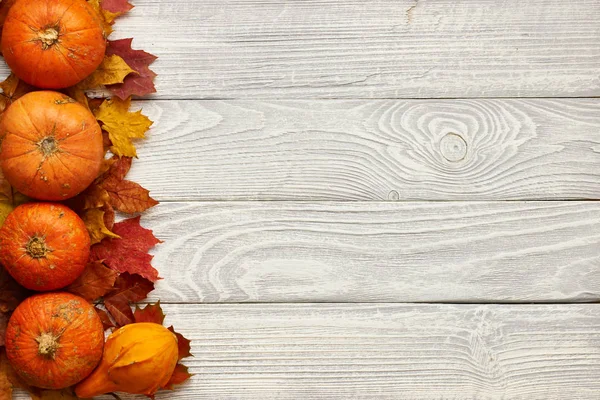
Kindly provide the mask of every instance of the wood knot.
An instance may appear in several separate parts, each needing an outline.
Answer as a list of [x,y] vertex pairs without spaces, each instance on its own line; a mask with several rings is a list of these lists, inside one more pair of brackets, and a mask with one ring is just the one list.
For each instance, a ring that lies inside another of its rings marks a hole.
[[441,139],[440,144],[440,150],[443,157],[447,160],[451,162],[458,162],[464,160],[466,156],[467,152],[467,144],[465,140],[459,135],[454,133],[448,133]]

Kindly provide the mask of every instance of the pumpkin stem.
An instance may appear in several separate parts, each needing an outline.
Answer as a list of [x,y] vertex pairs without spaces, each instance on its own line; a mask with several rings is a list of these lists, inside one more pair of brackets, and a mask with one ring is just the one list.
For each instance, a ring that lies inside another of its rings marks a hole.
[[38,141],[38,146],[45,157],[48,157],[57,152],[58,152],[58,144],[54,137],[50,136],[48,136],[40,141],[39,143]]
[[59,36],[59,32],[58,27],[49,27],[45,29],[38,32],[38,37],[42,44],[42,49],[47,50],[58,42]]
[[50,359],[54,359],[57,351],[59,347],[58,338],[52,334],[47,332],[42,334],[35,340],[38,344],[38,353],[42,356]]
[[33,258],[43,258],[51,251],[46,245],[44,238],[36,236],[31,237],[26,246],[25,249],[28,255]]

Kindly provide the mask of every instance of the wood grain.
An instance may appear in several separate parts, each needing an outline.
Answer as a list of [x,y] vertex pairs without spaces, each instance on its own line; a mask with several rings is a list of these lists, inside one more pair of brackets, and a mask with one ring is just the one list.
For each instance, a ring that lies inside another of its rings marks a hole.
[[190,383],[173,392],[159,394],[158,399],[378,399],[545,400],[596,399],[600,388],[600,305],[510,305],[322,305],[193,305],[165,306],[168,316],[167,323],[176,323],[177,328],[192,339],[194,358],[185,361],[195,375]]
[[135,10],[117,23],[114,38],[133,37],[135,47],[155,53],[160,57],[154,67],[158,75],[156,97],[169,99],[198,98],[405,98],[501,97],[588,97],[600,95],[600,9],[597,0],[577,0],[566,3],[562,0],[479,0],[377,0],[373,1],[355,0],[135,0]]
[[135,164],[130,178],[146,186],[158,200],[498,200],[533,199],[600,199],[600,99],[512,100],[479,100],[376,101],[154,101],[137,103],[156,122],[148,140],[140,143],[140,160]]
[[366,203],[219,202],[215,203],[164,203],[144,217],[143,223],[165,242],[155,248],[154,264],[162,277],[152,298],[168,302],[535,302],[600,301],[600,254],[600,202],[492,202]]

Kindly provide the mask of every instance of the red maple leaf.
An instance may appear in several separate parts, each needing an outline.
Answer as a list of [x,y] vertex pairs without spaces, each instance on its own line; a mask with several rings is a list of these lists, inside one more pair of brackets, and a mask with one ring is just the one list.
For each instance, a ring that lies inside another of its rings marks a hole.
[[139,223],[140,216],[114,224],[113,232],[121,238],[106,238],[99,243],[92,246],[90,256],[92,260],[103,260],[105,265],[118,272],[123,273],[137,274],[153,282],[159,279],[158,272],[150,263],[153,258],[148,252],[152,247],[161,242],[153,235],[152,231],[141,227]]
[[193,375],[188,372],[188,367],[181,364],[177,364],[173,373],[169,381],[165,386],[164,389],[172,390],[174,385],[182,384],[189,379]]
[[130,304],[136,302],[143,300],[147,297],[148,293],[154,290],[154,284],[150,281],[138,275],[133,274],[123,273],[117,279],[115,285],[115,289],[104,298],[104,304],[107,310],[119,326],[126,325],[135,322],[134,316]]
[[191,351],[191,341],[187,339],[182,335],[179,333],[175,331],[173,326],[172,326],[168,328],[170,331],[176,335],[178,343],[178,348],[179,360],[192,356]]
[[104,329],[105,330],[116,327],[115,323],[113,322],[108,313],[104,310],[96,307],[95,310],[99,317],[102,322]]
[[134,319],[136,323],[143,322],[149,322],[158,324],[162,325],[164,321],[165,317],[159,301],[155,304],[149,304],[143,309],[136,305],[136,308],[134,314]]
[[131,168],[132,160],[130,157],[115,157],[113,163],[107,172],[98,180],[97,185],[102,188],[108,193],[111,204],[114,208],[122,212],[129,213],[133,213],[142,212],[158,204],[158,202],[150,197],[149,192],[140,185],[134,182],[123,179]]
[[157,92],[153,82],[156,75],[148,66],[158,58],[151,54],[141,50],[134,50],[131,48],[132,38],[108,41],[108,46],[106,50],[106,56],[118,55],[133,69],[138,73],[136,74],[129,74],[124,80],[122,84],[110,85],[107,88],[114,94],[124,100],[132,95],[143,96]]
[[84,271],[77,280],[66,288],[65,290],[80,296],[91,302],[103,296],[107,293],[112,290],[118,275],[117,272],[103,265],[102,261],[89,262]]
[[113,13],[118,13],[120,14],[125,13],[132,9],[134,6],[130,4],[127,0],[102,0],[101,3],[102,8]]

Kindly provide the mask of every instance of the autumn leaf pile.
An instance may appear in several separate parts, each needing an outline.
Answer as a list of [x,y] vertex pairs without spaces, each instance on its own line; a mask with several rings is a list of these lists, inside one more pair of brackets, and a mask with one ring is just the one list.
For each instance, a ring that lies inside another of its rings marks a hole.
[[[160,243],[151,230],[141,227],[139,214],[158,204],[142,186],[126,178],[136,156],[136,141],[144,138],[153,122],[140,111],[131,109],[131,96],[144,96],[156,91],[153,81],[156,75],[149,67],[156,57],[144,51],[132,49],[132,39],[109,40],[104,60],[95,72],[77,85],[62,91],[90,109],[98,121],[103,131],[106,156],[101,173],[88,189],[74,198],[67,200],[65,204],[75,210],[85,223],[92,242],[90,260],[83,274],[65,290],[93,302],[106,330],[112,329],[136,322],[153,322],[162,324],[165,318],[159,303],[133,310],[132,305],[147,298],[160,276],[151,263],[153,258],[148,251]],[[16,283],[4,269],[0,266],[0,346],[4,345],[4,335],[9,315],[30,293]],[[11,370],[0,347],[0,400],[11,399],[12,387],[20,387],[29,391],[33,399],[76,398],[71,390],[54,391],[35,389],[21,383]],[[111,34],[116,19],[134,7],[125,0],[87,0],[101,18],[106,34]],[[20,97],[37,89],[21,81],[14,75],[10,75],[0,86],[0,114]],[[15,191],[0,174],[0,224],[16,206],[29,201],[25,196]],[[171,380],[165,389],[170,389],[191,377],[184,365],[178,364]],[[177,333],[180,359],[191,356],[189,341]],[[8,9],[15,0],[4,0],[0,5],[0,25],[2,24]],[[118,222],[114,219],[117,213],[130,217]],[[105,98],[91,97],[90,93],[108,93]]]

